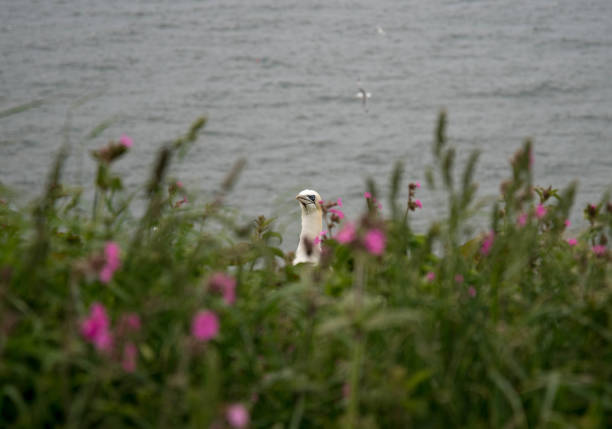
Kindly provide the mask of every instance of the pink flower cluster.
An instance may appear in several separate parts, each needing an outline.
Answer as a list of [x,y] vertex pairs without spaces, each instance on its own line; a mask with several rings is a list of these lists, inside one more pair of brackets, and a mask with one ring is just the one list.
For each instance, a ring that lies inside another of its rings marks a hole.
[[235,302],[236,296],[236,282],[235,278],[226,274],[221,272],[217,272],[212,275],[208,281],[208,286],[211,291],[218,292],[222,294],[225,301],[227,305],[231,305]]
[[328,210],[330,211],[329,212],[337,216],[339,220],[343,219],[344,217],[344,213],[340,210],[332,208]]
[[314,239],[314,244],[317,245],[321,243],[326,237],[326,233],[325,231],[321,231]]
[[[141,327],[140,317],[134,313],[128,313],[122,316],[115,335],[112,333],[110,319],[104,306],[98,302],[94,302],[91,307],[89,316],[81,322],[80,331],[85,340],[93,344],[98,351],[106,355],[110,356],[113,351],[116,338],[120,342],[130,335],[138,332]],[[121,360],[121,365],[126,372],[134,372],[136,368],[138,351],[135,344],[131,341],[127,340],[124,344]]]
[[99,278],[102,283],[108,283],[112,278],[114,273],[120,266],[119,254],[120,250],[119,246],[116,242],[110,241],[106,243],[104,251],[105,263],[99,273]]
[[192,321],[191,330],[192,336],[199,341],[209,341],[218,335],[219,329],[219,320],[217,316],[214,312],[207,310],[200,310],[194,317]]
[[607,253],[607,249],[605,245],[596,245],[592,247],[592,249],[593,253],[598,256],[603,256]]
[[490,252],[494,242],[495,237],[495,233],[492,229],[485,237],[482,243],[480,251],[482,255],[488,255]]
[[547,208],[541,204],[540,204],[536,207],[535,211],[535,215],[538,219],[542,219],[546,214],[547,212]]
[[335,238],[338,242],[342,244],[346,244],[351,242],[355,239],[356,235],[356,231],[355,224],[351,222],[345,222],[341,230],[336,234]]
[[226,418],[230,426],[234,428],[243,428],[247,427],[250,419],[248,411],[245,406],[239,403],[235,403],[227,406],[226,411]]
[[367,200],[371,200],[371,202],[378,210],[382,210],[382,204],[377,201],[376,198],[372,197],[372,195],[371,193],[366,191],[364,194],[364,198]]
[[119,143],[125,147],[127,148],[131,148],[133,144],[133,142],[132,138],[128,137],[127,135],[123,134],[119,139]]
[[[386,235],[380,228],[371,228],[365,232],[362,242],[365,249],[370,253],[374,255],[380,255],[383,253],[386,246]],[[348,244],[354,242],[357,238],[357,233],[355,224],[352,222],[346,222],[334,238],[341,244]]]
[[386,237],[383,231],[379,229],[375,228],[367,231],[364,237],[364,246],[368,252],[374,255],[381,255],[385,249],[386,243]]
[[113,338],[110,329],[110,321],[105,308],[100,302],[94,302],[91,307],[89,316],[81,323],[81,333],[85,339],[93,344],[97,350],[105,352],[110,352],[113,344]]

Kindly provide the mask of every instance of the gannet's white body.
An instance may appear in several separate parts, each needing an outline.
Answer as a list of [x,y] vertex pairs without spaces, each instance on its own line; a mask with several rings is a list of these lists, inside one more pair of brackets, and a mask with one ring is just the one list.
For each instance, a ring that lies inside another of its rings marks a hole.
[[301,230],[299,242],[293,262],[294,265],[305,262],[318,264],[320,258],[321,246],[319,241],[322,230],[322,221],[321,196],[315,191],[307,189],[302,191],[296,196],[301,208]]

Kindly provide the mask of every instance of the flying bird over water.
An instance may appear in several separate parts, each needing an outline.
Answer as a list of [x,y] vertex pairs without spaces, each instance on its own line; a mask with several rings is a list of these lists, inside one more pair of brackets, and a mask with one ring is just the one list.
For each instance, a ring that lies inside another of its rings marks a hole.
[[362,104],[365,109],[366,107],[367,99],[371,97],[371,93],[365,91],[363,88],[359,87],[358,92],[356,95],[356,98],[360,98],[362,100]]
[[321,248],[320,242],[317,242],[322,230],[322,217],[321,198],[317,191],[305,189],[296,196],[296,200],[299,202],[301,209],[301,231],[298,245],[293,263],[295,265],[299,263],[306,262],[317,264],[320,258]]

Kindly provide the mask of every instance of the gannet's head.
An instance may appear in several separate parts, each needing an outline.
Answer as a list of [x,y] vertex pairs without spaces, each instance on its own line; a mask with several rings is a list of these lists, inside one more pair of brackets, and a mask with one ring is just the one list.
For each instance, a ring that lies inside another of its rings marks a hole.
[[317,211],[321,212],[321,201],[322,201],[321,197],[317,192],[313,190],[306,189],[297,194],[296,199],[300,204],[303,214],[309,214]]

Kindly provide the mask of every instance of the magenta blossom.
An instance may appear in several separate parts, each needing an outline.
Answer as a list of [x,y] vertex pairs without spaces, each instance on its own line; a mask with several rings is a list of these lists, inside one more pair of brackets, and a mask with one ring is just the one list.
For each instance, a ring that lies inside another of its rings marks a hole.
[[539,219],[541,219],[546,215],[547,211],[546,207],[541,204],[540,204],[536,207],[535,212],[535,216]]
[[133,144],[133,142],[132,138],[128,137],[127,135],[123,134],[119,139],[119,143],[125,147],[127,148],[131,148]]
[[236,296],[235,290],[236,286],[236,281],[233,277],[221,272],[218,272],[213,274],[209,280],[209,288],[214,291],[222,293],[226,304],[231,305],[235,302]]
[[464,282],[464,278],[462,274],[456,274],[454,278],[455,282],[460,284]]
[[345,215],[344,214],[341,210],[331,208],[329,211],[330,212],[338,216],[339,219],[343,219]]
[[375,228],[368,231],[365,235],[364,240],[364,244],[367,251],[372,254],[377,255],[382,254],[385,248],[386,242],[386,237],[383,231]]
[[577,239],[573,238],[569,238],[568,240],[567,238],[567,242],[571,248],[572,247],[573,247],[577,245]]
[[217,316],[214,312],[207,310],[202,310],[197,313],[192,320],[191,331],[192,335],[198,340],[203,341],[207,341],[217,336],[219,331],[219,321]]
[[371,199],[372,197],[372,196],[370,192],[366,192],[365,191],[364,196],[367,199]]
[[422,208],[423,207],[422,203],[419,199],[415,199],[414,204],[415,202],[415,204],[418,208]]
[[566,219],[564,222],[565,227],[568,228],[571,226],[571,223],[569,219]]
[[420,182],[418,181],[416,181],[415,184],[416,188],[420,188],[421,186]]
[[598,256],[602,256],[606,254],[607,250],[606,246],[604,245],[596,245],[592,247],[592,249],[593,253]]
[[473,298],[476,296],[476,290],[473,286],[469,286],[468,290],[468,294]]
[[314,239],[314,244],[317,245],[321,243],[326,237],[326,233],[327,232],[323,231],[320,233]]
[[526,225],[528,216],[526,213],[522,213],[518,216],[517,223],[520,227],[521,225],[521,227]]
[[335,238],[339,243],[344,244],[352,242],[355,238],[356,232],[355,225],[351,222],[345,222],[341,230],[336,234]]
[[178,180],[180,181],[176,181],[176,187],[180,189],[180,188],[184,188],[182,187],[184,186],[182,181]]
[[99,273],[99,278],[102,283],[107,283],[111,280],[114,273],[120,266],[119,253],[120,249],[118,243],[111,241],[106,243],[104,251],[105,257],[105,264],[102,268]]
[[339,198],[338,197],[337,202],[338,207],[342,207],[343,206],[342,201],[342,200],[343,199]]
[[433,282],[434,281],[436,276],[434,272],[431,271],[426,274],[426,278],[429,282]]
[[133,342],[129,342],[125,344],[123,351],[122,366],[125,372],[132,373],[136,370],[137,356],[138,352],[136,347]]
[[488,255],[492,247],[494,241],[495,235],[494,231],[492,229],[485,237],[485,238],[482,243],[481,249],[480,250],[483,255]]
[[107,352],[111,350],[113,339],[110,330],[110,321],[105,308],[100,302],[94,302],[90,309],[90,315],[81,324],[81,333],[85,339],[93,344],[98,350]]
[[245,406],[239,403],[235,403],[229,405],[226,410],[226,418],[230,426],[234,428],[244,428],[248,426],[249,420],[249,413]]

